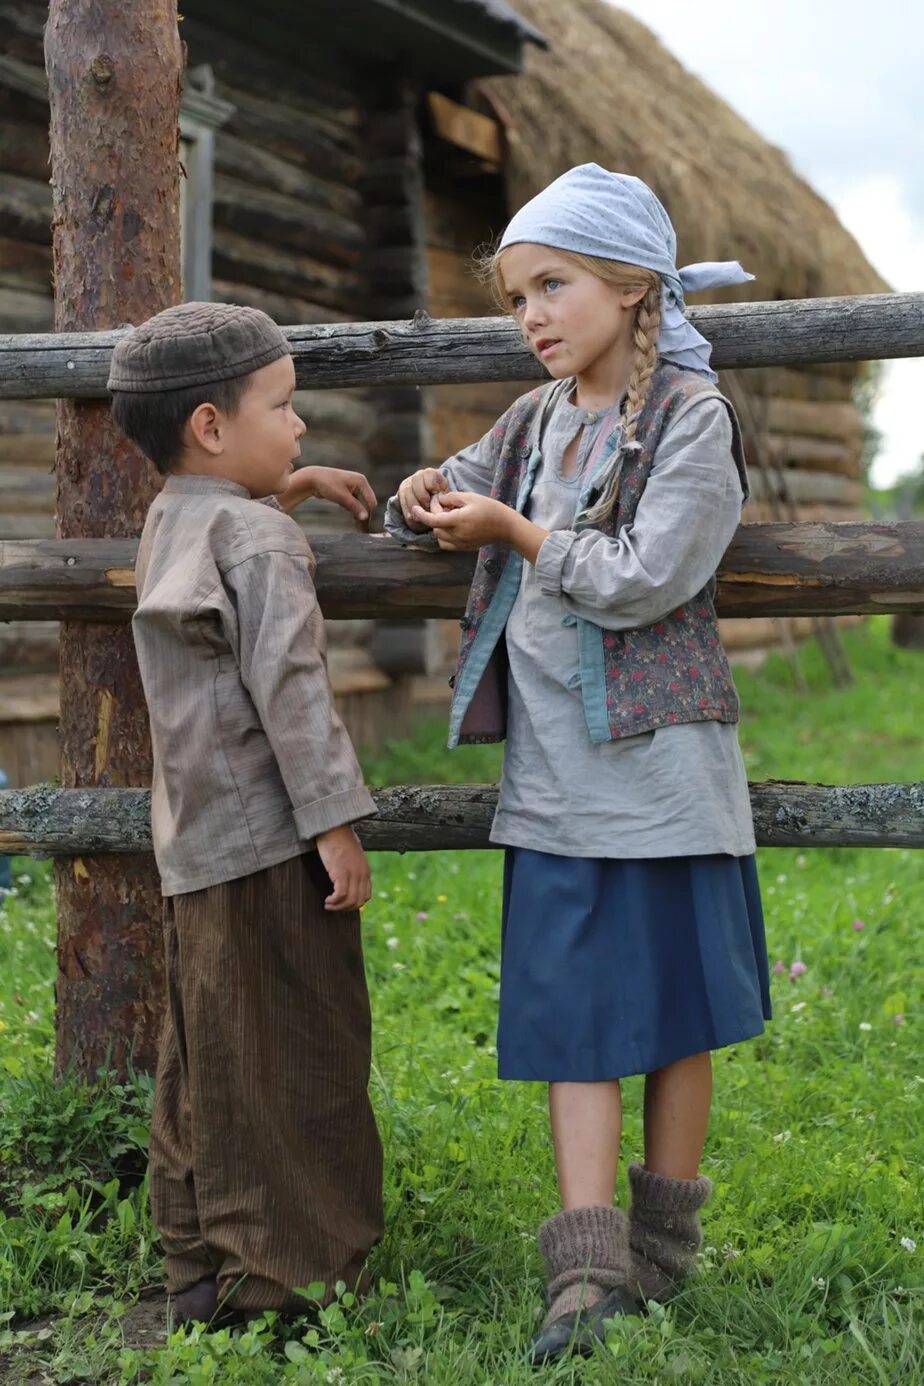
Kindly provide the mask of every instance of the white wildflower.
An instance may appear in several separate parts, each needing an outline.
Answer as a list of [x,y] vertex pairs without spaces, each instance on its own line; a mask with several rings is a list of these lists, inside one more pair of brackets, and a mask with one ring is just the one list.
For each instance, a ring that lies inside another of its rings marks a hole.
[[386,939],[386,944],[389,948],[394,949],[398,947],[400,940],[396,935],[392,935]]
[[905,1236],[900,1239],[900,1246],[910,1253],[914,1253],[917,1248],[917,1244],[915,1240],[909,1237]]
[[777,1144],[787,1143],[790,1140],[792,1135],[791,1131],[787,1129],[773,1136],[773,1142]]
[[858,1028],[861,1030],[859,1031],[868,1032],[872,1030],[872,1025],[867,1022],[860,1022]]

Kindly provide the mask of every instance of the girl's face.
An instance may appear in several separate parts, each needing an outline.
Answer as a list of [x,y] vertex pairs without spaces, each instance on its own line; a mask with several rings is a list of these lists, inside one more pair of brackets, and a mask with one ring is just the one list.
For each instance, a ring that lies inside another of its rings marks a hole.
[[607,282],[574,263],[565,253],[539,245],[523,243],[506,248],[499,261],[499,274],[503,288],[528,345],[554,378],[591,375],[630,348],[636,306],[646,292],[642,285],[624,286]]

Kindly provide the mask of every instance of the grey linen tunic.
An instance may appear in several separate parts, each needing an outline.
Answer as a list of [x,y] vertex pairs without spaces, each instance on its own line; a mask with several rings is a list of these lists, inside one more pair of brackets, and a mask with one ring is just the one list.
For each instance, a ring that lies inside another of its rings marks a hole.
[[345,729],[335,709],[326,666],[324,627],[313,584],[314,557],[299,526],[276,505],[253,500],[244,488],[226,479],[173,474],[149,509],[139,547],[136,571],[139,603],[131,625],[150,717],[154,765],[151,809],[153,844],[165,897],[190,892],[260,871],[309,850],[317,834],[376,812]]
[[[581,477],[615,420],[619,408],[593,413],[569,403],[574,381],[564,381],[547,409],[541,441],[542,461],[526,513],[550,533],[534,565],[524,562],[519,593],[505,629],[510,672],[506,751],[491,841],[568,857],[649,858],[724,853],[739,857],[755,852],[749,793],[735,725],[712,721],[674,725],[603,743],[590,742],[583,711],[576,626],[563,618],[576,614],[614,632],[652,624],[694,596],[712,576],[739,523],[743,496],[731,449],[731,426],[725,406],[717,399],[694,400],[677,414],[662,439],[634,521],[614,539],[596,531],[572,531]],[[440,469],[454,490],[490,493],[487,437],[448,460]],[[389,502],[386,529],[407,543],[411,538],[395,501]],[[580,433],[575,473],[566,477],[560,468],[567,445]]]

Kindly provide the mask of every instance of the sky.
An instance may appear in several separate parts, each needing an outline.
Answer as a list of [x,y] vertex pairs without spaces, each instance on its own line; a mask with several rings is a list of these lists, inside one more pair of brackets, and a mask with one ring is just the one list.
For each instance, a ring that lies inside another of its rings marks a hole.
[[[784,150],[797,170],[833,207],[874,266],[895,290],[924,291],[924,121],[921,110],[921,60],[924,55],[924,5],[887,0],[874,7],[866,0],[715,0],[696,6],[685,0],[619,0],[619,6],[641,19],[689,70],[693,71],[766,138]],[[924,395],[924,357],[887,363],[873,421],[884,437],[872,474],[874,483],[883,487],[915,468],[924,450],[920,403]]]

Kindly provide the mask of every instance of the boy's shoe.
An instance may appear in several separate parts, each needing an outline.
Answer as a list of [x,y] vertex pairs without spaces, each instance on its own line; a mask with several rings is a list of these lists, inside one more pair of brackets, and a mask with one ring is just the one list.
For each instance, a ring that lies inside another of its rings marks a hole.
[[185,1326],[193,1322],[210,1323],[216,1316],[219,1306],[217,1280],[214,1274],[201,1279],[172,1297],[173,1318],[175,1326]]

